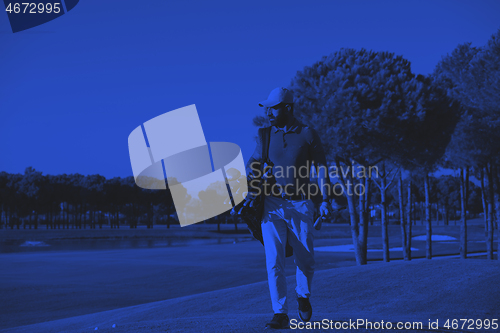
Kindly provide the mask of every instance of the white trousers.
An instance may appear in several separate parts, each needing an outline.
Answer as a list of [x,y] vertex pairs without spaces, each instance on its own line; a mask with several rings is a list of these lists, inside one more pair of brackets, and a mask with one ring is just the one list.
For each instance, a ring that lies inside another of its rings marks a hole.
[[265,249],[269,288],[274,313],[288,313],[287,296],[287,288],[285,272],[285,250],[287,239],[294,251],[294,260],[296,267],[296,293],[298,297],[310,298],[311,287],[314,270],[313,227],[314,203],[310,200],[289,200],[270,196],[265,198],[264,206],[263,221],[261,225]]

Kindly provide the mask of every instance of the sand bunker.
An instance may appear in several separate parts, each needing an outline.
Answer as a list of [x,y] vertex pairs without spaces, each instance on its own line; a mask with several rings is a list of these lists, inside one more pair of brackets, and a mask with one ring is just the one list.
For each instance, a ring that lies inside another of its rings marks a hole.
[[19,246],[26,247],[36,247],[45,246],[49,246],[49,245],[42,241],[25,241],[24,243]]
[[[432,235],[431,239],[433,240],[431,241],[456,241],[457,239],[453,237],[445,235]],[[422,241],[426,241],[426,235],[420,235],[422,236],[418,236],[412,237],[413,240]]]
[[[351,243],[351,245],[338,245],[332,246],[314,247],[315,251],[326,252],[354,252],[354,247]],[[382,249],[367,249],[367,252],[381,252],[384,250]],[[393,248],[388,249],[391,251],[402,251],[402,247],[397,247]],[[415,248],[411,248],[412,251],[416,251],[419,249]]]

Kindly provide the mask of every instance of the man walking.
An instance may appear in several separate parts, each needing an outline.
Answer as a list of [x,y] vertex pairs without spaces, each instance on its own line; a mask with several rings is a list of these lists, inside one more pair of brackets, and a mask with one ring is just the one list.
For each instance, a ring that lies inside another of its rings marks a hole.
[[[323,218],[329,214],[328,194],[325,184],[329,184],[325,155],[318,135],[315,130],[299,122],[293,115],[293,93],[286,88],[278,87],[271,92],[267,100],[260,102],[259,106],[264,107],[271,124],[269,148],[269,157],[275,182],[271,189],[265,190],[264,209],[261,227],[264,243],[269,287],[274,315],[266,327],[271,328],[285,328],[289,326],[287,289],[285,271],[285,247],[288,241],[293,249],[296,268],[296,290],[299,317],[304,321],[310,321],[312,314],[312,308],[309,300],[314,270],[313,227],[319,229]],[[317,170],[319,189],[323,196],[323,201],[319,209],[319,218],[315,224],[313,220],[315,207],[311,197],[309,182],[310,168],[314,165]],[[247,164],[247,170],[253,170],[252,163],[262,159],[262,143],[259,142],[254,153]]]

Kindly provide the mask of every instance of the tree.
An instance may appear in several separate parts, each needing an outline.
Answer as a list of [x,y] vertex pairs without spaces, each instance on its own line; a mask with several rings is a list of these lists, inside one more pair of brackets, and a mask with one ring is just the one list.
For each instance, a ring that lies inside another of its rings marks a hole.
[[449,175],[443,175],[438,178],[437,187],[438,197],[438,201],[443,209],[444,221],[444,225],[449,225],[449,214],[450,210],[454,212],[459,209],[460,195],[460,186],[459,181],[456,177]]
[[[311,124],[318,132],[325,148],[328,163],[335,165],[340,173],[339,177],[348,201],[352,236],[355,250],[356,261],[360,265],[366,264],[368,223],[368,193],[352,193],[353,187],[368,189],[368,175],[351,174],[352,169],[365,170],[383,161],[390,161],[393,151],[400,149],[399,144],[403,139],[410,118],[401,110],[405,110],[404,85],[413,78],[408,60],[388,52],[376,52],[364,50],[342,49],[323,58],[311,66],[307,66],[292,79],[291,87],[295,96],[295,115],[307,124]],[[381,190],[385,191],[387,187],[382,185]],[[340,170],[348,171],[344,176]],[[388,248],[385,251],[388,259]]]
[[[460,104],[447,96],[447,91],[440,87],[439,82],[434,76],[426,76],[418,75],[415,79],[411,80],[406,87],[407,112],[416,115],[417,121],[411,122],[407,135],[403,139],[405,143],[398,160],[408,169],[418,170],[423,176],[425,199],[426,233],[426,259],[432,259],[432,228],[430,212],[429,174],[435,170],[438,162],[444,155],[460,116]],[[407,244],[407,252],[411,249]]]
[[[488,259],[493,259],[493,222],[494,214],[493,210],[495,210],[497,222],[500,218],[500,183],[498,174],[499,170],[498,165],[500,161],[499,155],[500,149],[499,135],[500,119],[500,28],[496,33],[492,35],[485,46],[476,55],[470,62],[470,70],[464,81],[468,92],[467,101],[473,108],[482,110],[483,121],[493,143],[490,147],[489,163],[486,167],[486,172],[488,176],[488,185],[489,189],[488,193],[489,201],[488,208],[489,224],[487,241],[488,255]],[[500,245],[498,245],[497,253],[500,253]],[[497,259],[500,260],[500,255],[497,255]],[[495,204],[493,207],[493,200]]]
[[[483,49],[476,48],[467,43],[458,46],[453,52],[442,59],[436,68],[435,75],[447,89],[449,95],[463,106],[463,113],[447,150],[444,164],[460,170],[461,176],[461,209],[462,213],[461,224],[461,258],[467,258],[467,232],[466,215],[468,198],[468,181],[470,169],[473,168],[477,170],[484,169],[488,179],[488,206],[485,210],[488,214],[488,224],[492,227],[494,216],[494,198],[495,166],[498,162],[499,143],[500,139],[498,132],[498,102],[496,108],[492,108],[495,99],[491,94],[491,88],[486,87],[485,84],[497,82],[494,76],[495,66],[492,57],[496,50],[495,46],[498,41],[494,36],[487,47]],[[493,259],[493,228],[489,228],[487,239],[488,258]],[[487,69],[493,71],[493,77],[488,73]],[[496,53],[497,58],[500,53]]]
[[[26,198],[24,201],[26,203],[28,216],[30,222],[29,227],[31,230],[32,220],[32,216],[35,212],[35,229],[39,228],[38,227],[38,216],[37,201],[39,193],[42,180],[42,173],[37,171],[31,167],[27,167],[21,180],[18,184],[18,188],[17,190],[20,195]],[[24,226],[25,229],[25,223]]]

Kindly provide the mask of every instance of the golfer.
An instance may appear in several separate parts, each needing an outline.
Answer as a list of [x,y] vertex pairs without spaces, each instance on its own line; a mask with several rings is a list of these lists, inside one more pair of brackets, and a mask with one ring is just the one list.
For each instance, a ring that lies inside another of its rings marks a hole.
[[[289,326],[287,289],[285,271],[285,248],[287,240],[293,249],[296,268],[296,294],[298,302],[298,314],[302,321],[309,321],[313,313],[310,301],[312,280],[314,272],[313,227],[319,229],[323,218],[329,214],[328,192],[323,184],[329,184],[325,155],[318,135],[314,129],[299,122],[293,115],[293,95],[291,91],[281,86],[271,91],[268,99],[258,104],[264,108],[271,125],[270,133],[269,156],[276,184],[265,192],[263,220],[261,225],[264,243],[269,287],[274,317],[265,327],[270,328],[285,328]],[[318,212],[320,217],[315,224],[314,219],[315,206],[308,191],[310,182],[309,177],[311,167],[315,167],[319,186],[315,189],[322,194],[323,201]],[[247,164],[247,170],[252,170],[252,163],[261,159],[262,143],[258,142],[254,153]],[[305,173],[303,168],[308,168]]]

